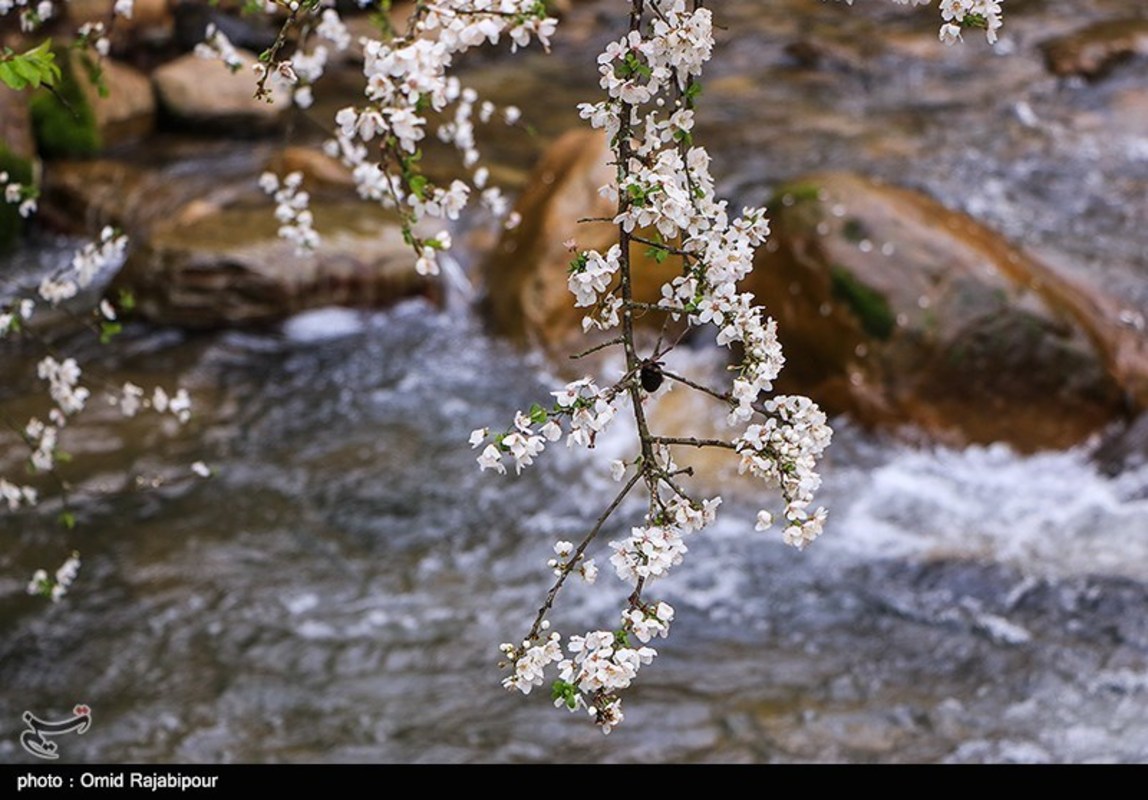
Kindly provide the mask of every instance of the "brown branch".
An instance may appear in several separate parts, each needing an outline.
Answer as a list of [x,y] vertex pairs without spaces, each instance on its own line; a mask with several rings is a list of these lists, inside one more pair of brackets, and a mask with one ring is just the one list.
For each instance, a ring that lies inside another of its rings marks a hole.
[[533,641],[537,639],[540,633],[543,620],[553,604],[560,589],[575,567],[580,561],[585,550],[597,535],[607,520],[619,506],[644,472],[638,470],[631,478],[607,508],[598,518],[594,526],[574,551],[569,561],[562,569],[560,574],[548,593],[544,602],[539,610],[527,636],[525,641]]

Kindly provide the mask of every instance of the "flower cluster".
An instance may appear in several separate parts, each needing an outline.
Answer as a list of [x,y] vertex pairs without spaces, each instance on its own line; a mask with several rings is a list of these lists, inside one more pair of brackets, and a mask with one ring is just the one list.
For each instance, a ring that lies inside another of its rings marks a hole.
[[52,0],[40,0],[33,5],[29,0],[0,0],[0,16],[5,15],[14,10],[19,8],[19,17],[20,29],[25,32],[33,31],[55,15],[55,6]]
[[206,28],[204,40],[196,44],[193,52],[199,58],[222,61],[233,73],[243,68],[243,59],[228,37],[213,23],[209,23]]
[[189,421],[191,414],[191,399],[186,389],[181,388],[171,395],[161,387],[155,387],[149,397],[143,388],[129,381],[124,383],[120,394],[108,393],[108,403],[119,408],[124,417],[135,417],[141,409],[152,409],[161,414],[169,413],[181,423]]
[[[546,443],[558,441],[565,431],[567,447],[578,445],[592,447],[598,434],[606,429],[617,413],[613,400],[618,391],[617,386],[603,391],[589,376],[567,384],[562,390],[551,392],[556,401],[548,411],[536,403],[528,413],[516,412],[513,428],[505,433],[494,435],[477,459],[482,470],[491,469],[501,474],[507,472],[502,460],[504,454],[513,457],[517,474],[545,449]],[[489,427],[473,430],[469,440],[472,447],[477,448],[493,435]]]
[[[807,398],[798,396],[775,396],[764,403],[764,412],[770,416],[764,423],[750,425],[734,443],[740,456],[739,472],[748,472],[779,488],[786,502],[785,515],[787,522],[783,535],[787,543],[802,549],[821,534],[826,515],[825,509],[819,508],[810,515],[808,509],[821,480],[815,469],[817,461],[829,443],[832,434],[824,413]],[[765,511],[758,515],[759,530],[768,527],[773,518]]]
[[[641,667],[650,663],[657,654],[653,648],[645,647],[633,648],[628,646],[625,634],[606,631],[592,631],[583,636],[572,636],[566,648],[573,657],[562,660],[558,665],[559,680],[555,684],[556,706],[566,705],[572,711],[584,705],[606,735],[622,721],[621,701],[616,694],[630,685]],[[591,696],[589,702],[584,699],[584,694]]]
[[[997,41],[997,30],[1002,26],[1002,4],[1005,0],[940,0],[940,10],[942,21],[939,35],[941,40],[949,45],[961,40],[961,33],[964,28],[983,28],[989,45]],[[901,5],[928,5],[932,0],[892,0]],[[854,0],[845,0],[851,6]]]
[[514,666],[514,674],[503,679],[504,688],[519,690],[524,694],[529,694],[535,686],[540,686],[544,681],[544,672],[547,665],[562,660],[562,653],[559,634],[554,632],[543,643],[531,646],[527,641],[523,643],[521,652],[511,644],[503,644],[500,649]]
[[40,569],[35,572],[27,587],[27,593],[34,595],[48,596],[54,602],[58,602],[65,594],[77,576],[81,565],[80,557],[78,552],[73,551],[69,557],[55,572],[53,576],[49,576],[45,570]]
[[[496,217],[505,215],[509,206],[498,187],[487,186],[488,171],[480,166],[475,124],[489,124],[500,111],[448,72],[457,56],[473,47],[509,39],[513,51],[536,40],[547,48],[556,23],[538,0],[442,0],[419,5],[404,33],[388,38],[361,37],[365,103],[340,109],[335,116],[336,134],[324,149],[351,169],[360,196],[401,212],[404,231],[419,255],[418,268],[421,274],[439,274],[435,253],[447,248],[449,240],[441,233],[428,242],[415,232],[423,217],[455,220],[474,194]],[[471,171],[471,182],[455,179],[447,186],[436,186],[420,171],[421,144],[432,128],[436,138],[458,149],[464,167]],[[304,56],[297,52],[289,61],[279,62],[270,50],[269,62],[287,64],[284,74],[296,84],[295,102],[310,105],[309,87],[319,75],[328,55],[321,45]],[[324,9],[314,32],[338,49],[347,48],[351,38],[335,9]],[[518,108],[505,107],[499,115],[508,126],[520,119]],[[303,9],[295,9],[291,17],[303,16]]]
[[37,209],[37,201],[38,193],[34,187],[27,186],[10,179],[9,173],[0,170],[0,190],[6,203],[16,205],[19,215],[24,218],[30,217]]
[[597,577],[598,569],[593,559],[583,559],[581,552],[569,541],[557,541],[554,546],[555,558],[551,558],[547,563],[557,577],[573,569],[588,583],[593,584]]
[[276,203],[275,217],[280,224],[278,235],[294,244],[297,254],[303,255],[312,251],[320,244],[320,237],[313,227],[313,215],[309,208],[310,195],[305,191],[301,191],[303,176],[301,172],[296,171],[289,174],[280,182],[277,176],[270,172],[263,172],[258,183],[265,193],[271,195]]
[[[631,587],[617,631],[598,631],[570,638],[552,691],[557,705],[589,708],[605,733],[623,719],[618,694],[655,655],[651,648],[629,646],[630,636],[643,643],[667,634],[675,612],[669,603],[644,601],[641,593],[686,558],[686,537],[713,523],[722,498],[694,498],[679,482],[685,473],[673,460],[674,446],[716,446],[739,452],[747,468],[779,488],[786,505],[785,541],[801,547],[820,533],[825,511],[806,512],[820,481],[814,468],[831,435],[823,414],[806,398],[763,399],[784,365],[774,321],[737,285],[752,270],[754,253],[770,233],[764,209],[746,207],[736,217],[715,194],[708,153],[693,142],[696,80],[713,49],[712,12],[687,0],[647,0],[627,35],[609,44],[598,60],[604,100],[579,106],[581,116],[610,137],[617,166],[616,182],[602,188],[602,195],[616,199],[619,242],[602,253],[566,244],[574,253],[567,280],[576,307],[591,309],[583,328],[621,328],[621,336],[600,346],[622,346],[628,370],[615,385],[601,388],[588,377],[554,393],[554,407],[517,415],[515,430],[495,438],[479,458],[480,466],[504,472],[502,457],[509,451],[520,470],[542,452],[545,437],[532,424],[568,425],[567,445],[594,446],[595,436],[619,411],[618,400],[627,399],[635,420],[641,452],[632,459],[612,461],[610,471],[616,481],[629,476],[617,498],[581,543],[559,542],[549,565],[558,577],[550,599],[573,572],[610,515],[636,484],[646,487],[649,506],[642,524],[630,526],[629,536],[610,542],[610,562],[618,578]],[[649,356],[639,355],[632,321],[637,310],[685,320],[692,327],[712,325],[717,343],[741,353],[726,391],[699,386],[663,370],[661,338]],[[644,402],[668,377],[700,389],[725,404],[729,422],[743,431],[729,440],[678,439],[653,434],[645,417]],[[630,243],[644,243],[659,261],[675,258],[681,272],[664,285],[657,304],[636,303],[631,296]],[[533,644],[547,627],[547,601],[525,641]],[[475,447],[490,437],[488,428],[471,435]],[[528,669],[533,685],[540,662],[532,657]],[[509,688],[524,688],[518,679],[504,682]]]
[[70,265],[71,269],[43,279],[37,291],[42,299],[53,305],[75,297],[81,290],[90,287],[97,277],[114,272],[121,266],[125,258],[128,238],[109,226],[105,226],[102,230],[98,241],[88,243],[75,254]]
[[15,511],[24,506],[35,506],[39,494],[35,488],[28,486],[19,486],[0,477],[0,499],[6,503],[10,511]]

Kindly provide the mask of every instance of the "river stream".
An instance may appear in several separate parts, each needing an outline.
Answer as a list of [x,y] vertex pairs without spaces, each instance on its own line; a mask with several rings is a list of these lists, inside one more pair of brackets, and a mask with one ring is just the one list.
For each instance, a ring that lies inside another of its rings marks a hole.
[[[85,735],[57,740],[67,762],[1144,762],[1148,749],[1148,464],[1106,476],[1091,462],[1089,447],[1021,456],[1002,446],[950,449],[902,443],[838,420],[822,474],[830,519],[825,535],[803,553],[752,527],[758,500],[738,482],[726,485],[718,524],[691,539],[689,557],[656,591],[678,609],[672,633],[625,699],[626,722],[606,738],[585,718],[500,689],[497,645],[523,635],[548,586],[551,544],[580,536],[614,494],[605,463],[626,447],[625,430],[613,431],[591,452],[554,447],[519,477],[480,473],[465,439],[475,426],[499,427],[559,384],[544,359],[489,336],[469,305],[454,297],[442,308],[414,299],[384,311],[317,310],[269,328],[195,334],[134,324],[108,348],[60,340],[83,351],[94,375],[192,390],[196,416],[182,429],[100,413],[72,432],[75,532],[54,523],[59,507],[3,516],[0,565],[0,760],[31,761],[18,745],[21,712],[63,718],[76,702],[90,705],[94,723]],[[1103,281],[1148,306],[1148,128],[1128,122],[1148,104],[1143,58],[1094,85],[1044,75],[1033,42],[1126,5],[1100,2],[1024,4],[995,50],[970,36],[963,48],[933,51],[934,14],[809,2],[730,1],[697,139],[715,142],[715,168],[728,195],[757,203],[777,182],[813,168],[849,167],[920,187],[977,217],[1082,279]],[[497,59],[475,64],[475,82],[504,102],[525,100],[549,79],[560,83],[532,150],[495,153],[508,175],[525,168],[544,142],[577,119],[571,103],[593,95],[594,72],[576,67],[622,24],[618,14],[590,26],[584,10],[578,35],[520,71]],[[625,590],[605,569],[596,587],[570,586],[554,621],[567,635],[611,624]],[[0,409],[26,419],[35,403],[32,350],[5,344]],[[74,589],[58,604],[24,594],[33,569],[56,567],[74,546],[85,561]],[[74,242],[42,240],[8,260],[7,280],[28,283],[57,264]],[[822,66],[803,69],[784,46],[800,38],[822,43]],[[640,507],[624,506],[600,547],[640,518]],[[684,368],[699,368],[719,357],[702,346],[680,354]],[[202,458],[215,472],[210,480],[195,479],[188,465]],[[6,443],[0,461],[5,475],[22,455]]]

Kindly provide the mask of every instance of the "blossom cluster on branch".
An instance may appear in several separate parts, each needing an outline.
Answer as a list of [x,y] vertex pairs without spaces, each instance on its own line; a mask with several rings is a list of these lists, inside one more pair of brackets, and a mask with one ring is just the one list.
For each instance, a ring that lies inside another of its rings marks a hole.
[[[820,480],[815,466],[831,435],[824,414],[807,398],[774,397],[763,402],[784,363],[774,324],[751,294],[738,291],[737,285],[751,270],[754,251],[770,234],[764,209],[744,208],[736,216],[715,194],[708,153],[693,141],[698,79],[713,50],[713,19],[710,9],[686,0],[633,0],[628,34],[609,44],[597,60],[605,99],[579,106],[582,117],[607,134],[614,157],[617,178],[602,191],[616,200],[619,243],[604,252],[574,250],[568,282],[577,306],[589,309],[583,327],[621,333],[602,347],[622,348],[627,369],[622,379],[604,388],[587,377],[556,391],[553,406],[518,414],[512,430],[493,436],[488,429],[477,429],[470,439],[475,447],[492,438],[479,457],[480,467],[505,472],[504,456],[520,470],[564,434],[568,445],[594,446],[594,436],[628,406],[638,430],[637,454],[610,469],[616,480],[631,475],[614,502],[576,549],[561,543],[557,580],[522,644],[505,643],[501,648],[510,672],[503,685],[527,693],[543,682],[546,665],[558,664],[552,694],[556,704],[571,709],[586,708],[605,733],[623,720],[620,693],[658,653],[645,643],[668,632],[675,610],[663,600],[646,600],[646,588],[681,563],[688,551],[687,538],[714,522],[722,498],[697,496],[683,485],[693,472],[676,464],[674,452],[682,447],[719,447],[740,453],[742,468],[779,490],[784,500],[785,541],[802,548],[820,534],[826,517],[824,508],[810,509]],[[585,554],[623,499],[640,485],[648,498],[643,522],[609,545],[611,567],[631,591],[614,627],[571,636],[563,654],[560,634],[548,630],[548,614],[565,579],[590,561]],[[706,387],[664,370],[660,360],[674,345],[663,345],[667,327],[650,353],[641,352],[634,331],[635,313],[657,313],[692,327],[713,325],[717,342],[738,353],[730,387]],[[724,405],[728,423],[742,430],[728,439],[709,440],[661,436],[651,430],[645,411],[646,399],[668,379],[705,393]],[[681,273],[664,285],[658,304],[637,303],[632,296],[632,243],[646,245],[660,262],[673,258]]]

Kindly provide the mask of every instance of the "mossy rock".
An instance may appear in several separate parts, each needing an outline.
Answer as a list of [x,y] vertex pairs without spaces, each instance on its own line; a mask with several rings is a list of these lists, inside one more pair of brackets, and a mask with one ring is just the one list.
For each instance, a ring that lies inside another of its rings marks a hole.
[[[61,68],[61,79],[54,92],[43,89],[38,90],[31,96],[30,107],[38,150],[44,158],[86,157],[98,153],[102,146],[95,113],[79,81],[94,80],[93,75],[77,75],[69,53],[57,50],[56,62]],[[77,59],[83,66],[91,63],[85,55]]]
[[776,320],[787,363],[775,387],[782,393],[808,394],[832,414],[848,414],[862,423],[896,430],[913,425],[914,433],[952,444],[1007,442],[1024,451],[1074,446],[1123,415],[1127,404],[1148,396],[1148,342],[1110,321],[1122,318],[1120,301],[1068,281],[974,220],[912,189],[887,185],[850,173],[819,173],[779,187],[772,201],[771,240],[759,252],[745,286]]
[[[5,202],[0,202],[0,250],[9,249],[18,239],[24,227],[24,220],[20,217],[16,205]],[[33,166],[31,161],[16,155],[0,144],[0,172],[7,172],[10,181],[14,181],[26,185],[31,184],[33,179]]]

